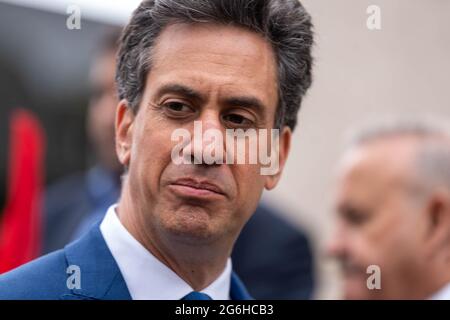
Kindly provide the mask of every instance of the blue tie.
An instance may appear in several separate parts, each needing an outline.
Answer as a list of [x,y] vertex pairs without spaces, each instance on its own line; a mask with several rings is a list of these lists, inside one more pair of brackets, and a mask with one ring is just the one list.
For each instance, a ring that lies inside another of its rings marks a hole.
[[199,292],[193,291],[182,298],[181,300],[213,300],[209,295]]

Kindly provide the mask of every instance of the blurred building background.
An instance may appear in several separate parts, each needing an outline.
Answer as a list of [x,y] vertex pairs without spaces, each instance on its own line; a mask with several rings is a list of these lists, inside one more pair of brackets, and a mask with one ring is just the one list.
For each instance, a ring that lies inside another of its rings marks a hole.
[[[274,191],[265,194],[264,200],[287,213],[291,222],[306,229],[314,244],[318,285],[315,292],[316,299],[339,298],[339,283],[335,265],[324,257],[323,248],[332,227],[333,218],[331,204],[333,168],[340,153],[343,134],[349,127],[374,117],[393,115],[435,114],[450,118],[450,0],[302,0],[313,19],[316,33],[314,83],[305,100],[299,115],[299,125],[293,140],[293,148],[281,183]],[[45,161],[46,183],[50,183],[69,173],[87,169],[91,162],[89,148],[86,142],[85,117],[89,93],[88,77],[90,64],[100,38],[111,25],[125,25],[131,12],[138,4],[137,0],[74,1],[56,0],[0,0],[0,91],[3,97],[8,97],[8,93],[17,92],[21,99],[0,105],[0,209],[4,205],[6,190],[8,145],[6,116],[9,106],[19,106],[31,110],[41,122],[47,139],[47,149]],[[69,30],[66,25],[69,4],[77,4],[81,10],[81,30]],[[381,10],[381,30],[369,30],[365,24],[369,15],[366,11],[369,5],[377,5]]]

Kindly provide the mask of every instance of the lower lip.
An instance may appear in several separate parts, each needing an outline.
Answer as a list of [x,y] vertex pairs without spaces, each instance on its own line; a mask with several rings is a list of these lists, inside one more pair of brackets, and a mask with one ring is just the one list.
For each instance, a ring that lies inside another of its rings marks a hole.
[[184,185],[172,184],[171,183],[170,187],[174,193],[175,193],[180,196],[184,197],[197,198],[214,198],[223,197],[223,195],[219,193],[210,190],[204,189],[199,189]]

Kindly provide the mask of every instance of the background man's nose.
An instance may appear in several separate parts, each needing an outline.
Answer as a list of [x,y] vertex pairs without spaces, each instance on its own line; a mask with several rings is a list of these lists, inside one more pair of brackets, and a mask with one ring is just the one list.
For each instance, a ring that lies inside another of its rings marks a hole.
[[326,254],[328,257],[332,257],[337,258],[343,255],[345,251],[345,240],[343,236],[343,233],[339,230],[335,230],[326,245]]

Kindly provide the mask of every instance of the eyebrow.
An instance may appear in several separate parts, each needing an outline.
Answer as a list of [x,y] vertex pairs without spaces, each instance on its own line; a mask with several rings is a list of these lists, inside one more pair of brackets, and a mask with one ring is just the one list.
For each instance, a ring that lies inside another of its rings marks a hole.
[[224,99],[224,103],[228,106],[237,106],[255,110],[258,113],[264,118],[265,112],[263,111],[267,110],[267,109],[264,104],[261,100],[255,97],[251,96],[239,96],[237,97],[232,97],[226,98]]
[[180,84],[173,83],[169,83],[164,85],[160,88],[157,91],[156,95],[160,97],[161,96],[168,93],[173,93],[181,95],[190,99],[198,101],[203,102],[206,100],[205,98],[202,94],[195,90],[187,86]]
[[[260,115],[263,120],[265,120],[265,112],[267,108],[263,102],[259,98],[252,96],[233,96],[224,98],[221,102],[225,105],[229,107],[235,107],[237,106],[245,108],[254,110]],[[164,85],[158,89],[156,95],[160,97],[165,94],[172,93],[178,94],[192,100],[198,101],[203,104],[207,100],[205,96],[196,90],[192,88],[182,84],[176,83],[169,83]]]

